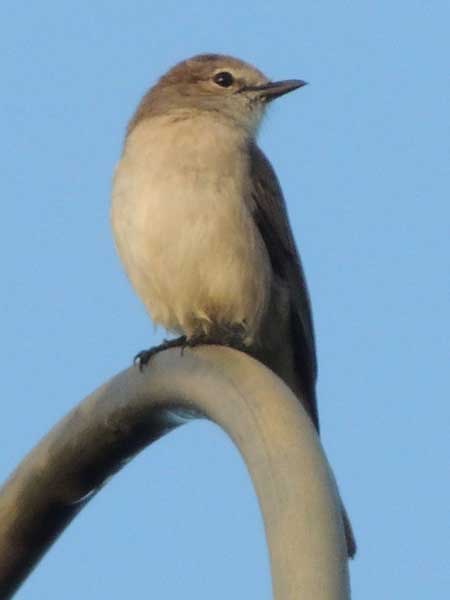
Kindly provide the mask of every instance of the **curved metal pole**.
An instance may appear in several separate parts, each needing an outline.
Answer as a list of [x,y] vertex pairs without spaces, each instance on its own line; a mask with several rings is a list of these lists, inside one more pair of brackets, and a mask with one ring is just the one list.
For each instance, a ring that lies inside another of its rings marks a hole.
[[181,357],[179,349],[166,351],[156,356],[142,373],[134,367],[120,373],[89,396],[70,412],[30,453],[0,490],[0,599],[9,598],[64,528],[106,481],[140,450],[174,428],[192,418],[205,417],[217,423],[234,441],[248,467],[262,510],[270,556],[274,596],[275,600],[346,600],[350,597],[346,550],[338,495],[332,474],[314,429],[300,403],[278,377],[252,358],[229,348],[210,346],[185,351]]

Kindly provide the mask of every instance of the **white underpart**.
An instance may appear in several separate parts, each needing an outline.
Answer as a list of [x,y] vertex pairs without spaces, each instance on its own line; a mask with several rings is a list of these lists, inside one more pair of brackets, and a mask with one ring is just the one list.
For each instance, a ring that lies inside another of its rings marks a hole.
[[214,325],[243,325],[246,332],[246,342],[250,342],[258,327],[267,304],[270,285],[270,271],[266,250],[252,217],[248,186],[249,180],[248,159],[243,142],[244,131],[220,121],[211,114],[199,114],[186,120],[182,115],[157,116],[143,121],[130,133],[114,177],[112,200],[112,223],[117,249],[131,283],[146,307],[153,321],[172,331],[191,335],[210,332]]

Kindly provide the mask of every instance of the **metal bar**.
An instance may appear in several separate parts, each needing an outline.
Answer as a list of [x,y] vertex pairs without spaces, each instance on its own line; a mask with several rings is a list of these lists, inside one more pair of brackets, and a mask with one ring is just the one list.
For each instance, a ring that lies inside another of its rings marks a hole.
[[193,418],[204,417],[214,421],[232,438],[248,467],[261,507],[269,548],[274,595],[275,600],[346,600],[350,597],[347,561],[339,498],[332,474],[313,426],[299,402],[281,380],[254,359],[229,348],[210,346],[184,351],[182,356],[177,348],[156,355],[142,373],[135,367],[120,373],[89,396],[70,412],[27,456],[0,490],[0,599],[10,598],[31,570],[61,532],[105,482],[138,452],[169,431]]

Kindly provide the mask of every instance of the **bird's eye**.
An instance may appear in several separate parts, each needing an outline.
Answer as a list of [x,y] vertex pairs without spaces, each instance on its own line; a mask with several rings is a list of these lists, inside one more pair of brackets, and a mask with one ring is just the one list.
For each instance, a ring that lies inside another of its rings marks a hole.
[[229,87],[234,83],[234,79],[233,75],[229,72],[224,71],[218,73],[213,77],[213,81],[218,85],[225,88]]

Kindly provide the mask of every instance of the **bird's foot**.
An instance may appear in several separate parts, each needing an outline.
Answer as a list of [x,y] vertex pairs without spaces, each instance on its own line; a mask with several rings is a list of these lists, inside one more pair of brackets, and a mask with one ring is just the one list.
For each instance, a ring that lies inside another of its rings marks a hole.
[[176,347],[180,347],[182,351],[188,344],[186,336],[182,336],[175,339],[170,340],[166,340],[161,344],[140,352],[134,357],[134,364],[138,365],[140,372],[146,366],[153,356],[162,351],[172,348]]
[[218,345],[230,347],[244,352],[249,350],[245,344],[241,328],[230,327],[211,334],[200,334],[194,335],[187,339],[184,347],[188,347],[193,348],[202,345]]
[[158,353],[171,348],[177,347],[181,348],[181,355],[186,348],[193,348],[203,345],[218,345],[230,347],[248,353],[248,349],[244,342],[242,330],[240,326],[223,328],[211,334],[197,334],[193,335],[188,338],[184,335],[171,340],[166,340],[161,344],[140,352],[134,357],[134,363],[138,366],[141,371],[148,364],[152,357]]

